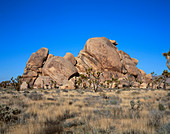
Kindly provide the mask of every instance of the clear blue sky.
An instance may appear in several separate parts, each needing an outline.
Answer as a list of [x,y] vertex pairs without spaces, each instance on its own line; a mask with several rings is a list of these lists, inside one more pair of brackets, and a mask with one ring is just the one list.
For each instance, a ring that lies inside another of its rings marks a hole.
[[70,52],[77,56],[79,52],[84,46],[88,38],[95,37],[104,37],[118,41],[118,49],[127,52],[130,56],[139,59],[138,68],[142,69],[147,73],[154,71],[159,75],[165,69],[167,69],[166,64],[166,60],[162,55],[162,53],[168,51],[170,47],[170,0],[0,0],[0,75],[0,81],[7,80],[13,76],[22,75],[27,61],[33,52],[35,52],[42,47],[48,48],[51,54],[58,56],[64,56],[66,52]]

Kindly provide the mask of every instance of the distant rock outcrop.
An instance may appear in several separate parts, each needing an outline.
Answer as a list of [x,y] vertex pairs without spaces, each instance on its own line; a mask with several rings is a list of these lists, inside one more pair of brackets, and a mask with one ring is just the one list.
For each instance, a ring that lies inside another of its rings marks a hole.
[[[22,77],[22,81],[27,83],[29,87],[34,88],[49,88],[54,86],[54,82],[61,88],[74,88],[76,79],[80,74],[85,74],[88,69],[91,68],[95,71],[98,71],[102,73],[101,78],[103,82],[107,80],[112,80],[112,78],[118,78],[125,83],[123,85],[127,85],[130,74],[131,78],[134,82],[134,87],[140,87],[139,82],[147,82],[152,79],[150,75],[146,75],[144,71],[136,67],[138,60],[130,57],[129,55],[121,50],[119,51],[116,46],[117,42],[114,40],[110,40],[104,37],[100,37],[98,38],[92,38],[88,39],[83,49],[79,53],[77,57],[74,57],[72,53],[68,53],[63,57],[56,56],[49,54],[49,50],[46,48],[42,48],[35,53],[32,54],[28,61],[26,66]],[[146,87],[146,84],[141,85],[142,88]]]

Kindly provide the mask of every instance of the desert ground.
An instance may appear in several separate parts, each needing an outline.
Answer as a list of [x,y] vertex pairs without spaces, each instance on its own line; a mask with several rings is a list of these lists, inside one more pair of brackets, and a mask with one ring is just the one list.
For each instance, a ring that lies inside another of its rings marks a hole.
[[12,89],[0,89],[0,133],[11,134],[53,134],[57,133],[70,134],[106,134],[166,134],[170,133],[170,90],[136,89],[101,89],[97,92],[87,89],[83,90],[83,89],[66,90],[56,89],[37,89],[20,91],[16,91]]

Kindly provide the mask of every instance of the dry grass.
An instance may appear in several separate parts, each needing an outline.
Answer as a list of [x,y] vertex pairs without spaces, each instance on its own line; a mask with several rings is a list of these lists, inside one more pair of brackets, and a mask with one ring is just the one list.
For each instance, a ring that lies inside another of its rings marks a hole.
[[[9,107],[21,110],[21,113],[16,115],[17,117],[16,122],[6,122],[0,119],[0,133],[19,134],[44,134],[67,133],[105,133],[128,134],[153,134],[157,133],[168,134],[168,127],[167,125],[170,121],[170,111],[169,107],[170,99],[168,95],[168,91],[162,90],[146,91],[148,90],[130,90],[114,91],[104,90],[100,92],[95,93],[87,90],[66,90],[53,89],[49,90],[35,90],[21,91],[19,92],[10,90],[8,91],[0,91],[0,105],[4,104]],[[166,108],[163,111],[159,110],[158,106],[160,103]],[[133,109],[130,103],[133,99],[135,105]],[[140,105],[138,109],[138,107],[138,101]]]

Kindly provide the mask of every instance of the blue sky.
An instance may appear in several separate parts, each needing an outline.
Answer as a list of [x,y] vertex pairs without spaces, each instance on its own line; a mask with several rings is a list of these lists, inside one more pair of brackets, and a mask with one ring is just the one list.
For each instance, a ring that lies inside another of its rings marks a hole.
[[123,50],[131,56],[139,60],[138,68],[142,69],[147,73],[154,71],[159,75],[165,69],[167,69],[166,64],[166,60],[162,55],[163,52],[167,52],[170,47],[170,0],[0,0],[0,77],[0,81],[7,80],[13,76],[22,75],[27,61],[33,52],[35,52],[42,47],[48,48],[51,54],[58,56],[64,56],[66,52],[71,52],[76,57],[81,49],[82,50],[87,40],[92,37],[104,37],[118,41],[118,50]]

